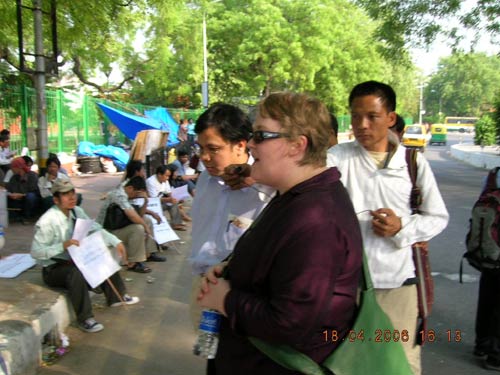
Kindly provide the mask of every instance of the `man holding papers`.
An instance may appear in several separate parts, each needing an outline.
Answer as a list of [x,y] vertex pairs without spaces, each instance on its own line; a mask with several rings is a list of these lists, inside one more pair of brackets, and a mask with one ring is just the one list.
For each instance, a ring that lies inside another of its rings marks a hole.
[[[68,252],[68,247],[79,247],[79,241],[72,238],[77,219],[90,220],[82,208],[76,206],[76,196],[75,189],[69,180],[56,180],[52,185],[52,190],[55,205],[50,208],[38,221],[35,226],[35,232],[31,252],[32,257],[38,260],[43,267],[42,275],[45,283],[52,287],[62,287],[68,290],[70,299],[75,310],[78,322],[78,327],[85,332],[100,332],[104,327],[94,319],[90,297],[88,291],[90,287],[83,275],[72,260]],[[126,292],[124,284],[117,271],[99,286],[106,296],[107,304],[112,307],[139,302],[139,298],[130,296]],[[117,237],[103,229],[100,225],[94,222],[91,226],[89,233],[100,232],[105,245],[116,249],[120,256],[125,257],[126,253],[124,245]]]
[[183,223],[183,216],[179,209],[178,200],[173,197],[172,198],[170,185],[168,181],[171,172],[164,164],[157,167],[155,174],[146,179],[146,183],[148,194],[150,198],[159,197],[162,205],[162,209],[168,211],[171,217],[172,228],[176,230],[186,231],[186,227]]

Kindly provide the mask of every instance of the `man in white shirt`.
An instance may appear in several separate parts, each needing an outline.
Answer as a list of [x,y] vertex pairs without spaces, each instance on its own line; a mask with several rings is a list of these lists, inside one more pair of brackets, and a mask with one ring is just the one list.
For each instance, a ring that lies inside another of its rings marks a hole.
[[447,225],[449,216],[430,167],[423,155],[419,153],[417,160],[417,184],[420,188],[423,200],[418,214],[411,214],[410,203],[410,193],[412,185],[408,172],[404,147],[399,145],[398,139],[389,129],[396,122],[396,95],[390,86],[374,81],[368,81],[355,86],[349,97],[355,141],[334,146],[328,150],[328,165],[337,167],[341,173],[341,178],[350,195],[359,220],[370,271],[375,288],[378,302],[390,318],[396,330],[408,332],[409,340],[403,346],[415,374],[421,374],[420,348],[416,343],[417,334],[418,305],[411,245],[417,242],[429,240],[441,232]]
[[163,210],[167,210],[171,217],[172,228],[176,230],[186,230],[180,210],[179,211],[178,201],[171,196],[171,188],[168,181],[171,171],[164,165],[159,165],[155,174],[146,179],[146,186],[149,197],[159,197],[162,205]]
[[10,168],[10,165],[13,159],[14,155],[14,154],[10,149],[10,139],[9,135],[4,134],[0,134],[0,168],[5,172],[3,173],[7,173]]
[[[256,184],[251,187],[235,190],[226,185],[221,177],[224,173],[226,167],[235,164],[252,164],[253,160],[248,153],[247,144],[252,130],[251,123],[245,114],[237,107],[226,104],[214,104],[198,118],[195,128],[200,148],[200,159],[206,168],[199,176],[197,184],[197,193],[193,202],[191,214],[193,220],[192,225],[192,251],[190,259],[194,275],[204,274],[212,266],[221,262],[231,253],[237,240],[256,218],[272,197],[273,189]],[[195,276],[193,284],[192,303],[192,312],[194,321],[198,320],[200,311],[196,303],[196,296],[199,289],[199,277]]]

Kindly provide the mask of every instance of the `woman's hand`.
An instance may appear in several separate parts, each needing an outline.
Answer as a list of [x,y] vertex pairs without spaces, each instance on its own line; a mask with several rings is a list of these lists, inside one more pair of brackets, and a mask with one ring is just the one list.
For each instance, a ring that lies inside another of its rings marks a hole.
[[[198,296],[197,301],[199,306],[203,307],[216,310],[225,316],[227,316],[224,306],[224,301],[227,294],[230,290],[230,285],[228,281],[224,279],[218,279],[216,284],[210,284],[207,292],[203,292]],[[203,280],[202,284],[207,281]]]
[[[225,296],[230,289],[229,283],[225,280],[220,278],[228,262],[223,262],[210,268],[204,276],[202,276],[199,293],[197,299],[200,306],[216,309],[225,315],[224,307],[223,305]],[[212,304],[216,305],[219,307],[212,306]],[[219,284],[223,284],[221,288]]]

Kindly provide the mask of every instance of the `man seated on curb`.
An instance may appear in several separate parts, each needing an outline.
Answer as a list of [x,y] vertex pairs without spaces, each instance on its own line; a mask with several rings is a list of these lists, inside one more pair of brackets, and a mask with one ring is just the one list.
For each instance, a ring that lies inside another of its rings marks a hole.
[[8,208],[20,210],[20,215],[19,219],[22,221],[31,219],[39,214],[40,196],[38,185],[38,175],[30,170],[30,168],[23,157],[18,157],[13,160],[11,164],[13,175],[9,182],[6,185],[8,201]]
[[[52,185],[52,192],[55,205],[50,208],[38,221],[35,226],[35,232],[31,250],[32,257],[38,260],[43,266],[42,276],[44,281],[48,286],[66,288],[76,314],[79,328],[86,332],[100,332],[104,327],[94,319],[89,292],[90,287],[80,271],[72,261],[67,249],[72,245],[79,246],[79,241],[71,239],[75,223],[77,218],[90,219],[82,208],[76,206],[76,196],[75,189],[69,180],[56,180]],[[109,278],[120,295],[123,303],[106,281],[99,286],[105,294],[108,305],[112,307],[120,306],[124,303],[130,305],[139,302],[139,298],[128,295],[118,271]],[[101,231],[104,242],[109,247],[115,247],[120,256],[125,257],[125,248],[121,240],[105,230],[98,224],[94,223],[90,232]]]
[[169,183],[170,171],[164,164],[157,167],[155,175],[150,176],[146,181],[146,184],[149,197],[159,197],[162,205],[162,209],[168,211],[171,217],[172,228],[175,230],[185,231],[186,227],[183,223],[182,213],[180,212],[178,202],[175,198],[171,197],[171,188]]
[[[146,260],[164,262],[166,258],[156,254],[157,248],[150,228],[143,218],[144,213],[147,206],[148,200],[145,179],[139,176],[134,176],[123,186],[119,186],[110,192],[107,196],[96,220],[100,224],[106,227],[104,224],[109,207],[113,204],[117,205],[122,211],[130,223],[110,231],[125,243],[127,249],[128,263],[128,270],[140,273],[149,273],[152,269],[141,263]],[[128,200],[136,198],[144,198],[144,202],[143,206],[139,208],[139,213]],[[118,221],[115,217],[111,221]]]

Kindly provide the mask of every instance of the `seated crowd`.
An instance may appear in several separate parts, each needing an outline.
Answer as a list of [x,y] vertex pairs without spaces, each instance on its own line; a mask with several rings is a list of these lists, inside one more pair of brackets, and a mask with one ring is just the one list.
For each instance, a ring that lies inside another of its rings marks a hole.
[[[10,220],[23,222],[35,219],[52,207],[54,203],[53,197],[51,189],[53,183],[56,179],[71,180],[66,172],[61,169],[61,164],[56,155],[52,154],[47,160],[47,170],[44,175],[40,176],[35,172],[31,170],[34,161],[28,156],[14,157],[9,164],[3,164],[0,174],[0,183],[7,191],[7,204]],[[81,194],[77,194],[77,204],[80,205],[82,200]]]
[[[23,158],[15,158],[10,164],[14,174],[11,180],[17,181],[19,175],[31,184],[36,193],[40,207],[45,208],[45,212],[35,224],[35,232],[30,254],[43,266],[42,277],[47,286],[66,288],[77,318],[78,327],[85,332],[99,332],[104,326],[95,320],[89,295],[89,290],[104,294],[108,305],[112,307],[138,303],[140,298],[128,295],[119,271],[115,273],[96,288],[91,287],[67,251],[72,245],[81,246],[79,241],[72,238],[77,219],[89,219],[88,215],[76,204],[82,198],[76,191],[68,176],[61,172],[59,159],[49,159],[45,176],[39,178],[35,173],[30,171]],[[146,181],[146,174],[142,161],[133,160],[128,163],[124,179],[117,187],[108,193],[92,226],[89,233],[100,232],[104,242],[115,259],[129,271],[141,273],[148,273],[152,271],[144,262],[165,262],[167,258],[158,254],[163,244],[157,244],[153,236],[153,222],[160,223],[162,219],[160,215],[147,209],[149,197],[159,197],[164,210],[169,211],[173,228],[177,230],[187,230],[184,221],[191,220],[179,207],[179,202],[170,196],[170,187],[167,180],[172,172],[165,166],[158,167],[157,172]],[[29,209],[34,211],[33,204]]]

